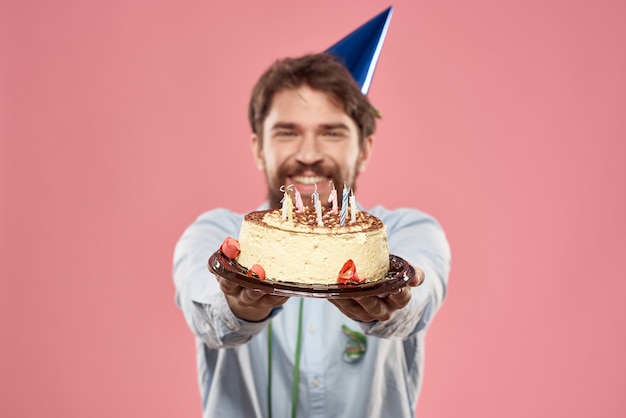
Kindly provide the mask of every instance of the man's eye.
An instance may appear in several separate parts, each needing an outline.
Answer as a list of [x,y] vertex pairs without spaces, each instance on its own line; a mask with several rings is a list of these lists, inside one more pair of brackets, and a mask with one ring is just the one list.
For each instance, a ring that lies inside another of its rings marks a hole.
[[326,137],[335,138],[340,138],[344,136],[344,132],[343,131],[335,130],[331,130],[327,131],[324,131],[323,135]]
[[288,131],[284,130],[286,131],[277,131],[275,132],[275,136],[280,137],[289,137],[294,136],[297,134],[293,131]]

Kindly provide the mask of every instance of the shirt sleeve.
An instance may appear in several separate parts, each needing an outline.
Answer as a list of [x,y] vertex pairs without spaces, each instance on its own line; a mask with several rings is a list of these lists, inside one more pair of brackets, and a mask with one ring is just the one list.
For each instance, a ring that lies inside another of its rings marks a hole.
[[225,209],[215,209],[200,216],[192,225],[187,228],[177,243],[174,252],[173,274],[176,291],[176,303],[182,310],[186,321],[191,330],[212,349],[236,346],[245,343],[262,330],[272,318],[276,316],[281,309],[275,308],[268,318],[259,322],[249,322],[236,317],[230,309],[215,277],[208,269],[208,259],[220,246],[227,236],[237,238],[243,217]]
[[388,321],[377,321],[360,325],[366,334],[384,338],[398,338],[407,339],[425,328],[443,303],[446,294],[451,263],[451,253],[449,244],[441,225],[432,217],[414,209],[399,209],[392,211],[379,207],[375,207],[370,212],[380,218],[386,226],[390,253],[404,259],[414,267],[419,268],[425,272],[425,281],[419,286],[411,288],[412,296],[410,303],[405,307],[395,312]]

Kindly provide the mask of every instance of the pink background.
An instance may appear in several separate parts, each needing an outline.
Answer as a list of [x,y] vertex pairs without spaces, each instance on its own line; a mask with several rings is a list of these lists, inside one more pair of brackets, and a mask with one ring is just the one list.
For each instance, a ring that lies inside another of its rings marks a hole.
[[[2,1],[0,8],[0,200],[0,417],[199,417],[193,338],[174,302],[171,268],[173,246],[185,227],[202,211],[221,205],[248,212],[265,197],[264,181],[254,166],[248,147],[247,98],[255,78],[277,57],[323,50],[390,4],[380,1],[296,1],[233,2],[120,0],[96,2],[72,1]],[[420,417],[625,417],[626,358],[624,253],[626,249],[626,163],[626,8],[623,1],[398,1],[369,97],[383,113],[372,163],[359,182],[358,199],[367,206],[381,203],[388,207],[415,206],[434,214],[445,226],[454,252],[449,295],[428,336],[425,384],[417,410]]]

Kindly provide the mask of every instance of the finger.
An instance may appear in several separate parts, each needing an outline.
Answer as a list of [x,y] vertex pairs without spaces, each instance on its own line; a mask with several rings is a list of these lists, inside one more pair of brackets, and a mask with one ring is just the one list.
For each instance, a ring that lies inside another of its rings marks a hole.
[[259,292],[252,289],[242,288],[242,289],[238,297],[239,301],[244,305],[251,306],[255,305],[263,298],[264,294]]
[[390,293],[388,297],[384,299],[384,301],[390,309],[396,310],[402,308],[408,304],[411,298],[411,289],[406,287],[402,287]]
[[289,298],[290,297],[271,295],[264,295],[259,299],[255,302],[262,306],[271,307],[275,307],[283,305]]
[[408,286],[415,287],[419,285],[424,282],[425,278],[425,274],[424,271],[418,268],[415,268],[415,274],[411,281],[407,284],[410,285]]
[[357,303],[359,303],[364,311],[365,311],[375,319],[381,321],[389,320],[393,311],[387,304],[390,297],[391,299],[391,294],[388,298],[382,299],[376,296],[365,297],[357,300]]
[[[266,289],[264,289],[243,287],[235,282],[222,277],[216,276],[223,294],[224,293],[231,296],[238,296],[241,292],[246,291],[245,298],[253,301],[258,299],[266,295],[270,295]],[[249,292],[253,292],[253,294],[246,294]]]
[[364,322],[370,322],[375,319],[366,311],[363,308],[359,303],[352,299],[329,299],[329,301],[339,309],[343,314],[352,319],[358,320]]
[[409,302],[411,298],[411,293],[410,288],[402,287],[389,292],[388,296],[383,298],[375,296],[363,298],[358,300],[364,310],[366,311],[377,319],[382,321],[390,319],[393,312],[406,306]]
[[217,279],[219,283],[220,289],[222,292],[228,295],[233,296],[237,296],[243,289],[241,286],[229,280],[222,278],[218,277]]
[[329,299],[330,302],[337,307],[340,311],[344,313],[351,312],[355,310],[361,309],[360,305],[354,300],[350,299]]

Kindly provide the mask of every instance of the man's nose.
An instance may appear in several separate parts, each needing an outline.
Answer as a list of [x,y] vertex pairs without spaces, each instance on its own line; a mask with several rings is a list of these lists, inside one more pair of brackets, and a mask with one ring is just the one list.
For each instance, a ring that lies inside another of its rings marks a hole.
[[310,165],[317,163],[323,159],[323,155],[319,147],[317,139],[314,135],[306,135],[301,141],[299,148],[296,154],[296,160],[303,164]]

